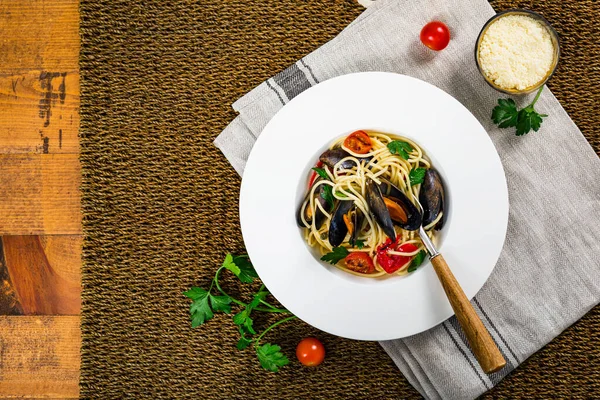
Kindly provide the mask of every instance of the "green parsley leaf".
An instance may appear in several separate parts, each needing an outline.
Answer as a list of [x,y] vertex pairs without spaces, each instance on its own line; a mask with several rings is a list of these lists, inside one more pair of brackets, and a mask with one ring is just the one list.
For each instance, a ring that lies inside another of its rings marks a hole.
[[334,265],[338,263],[341,260],[348,256],[349,252],[345,247],[335,247],[332,252],[330,252],[326,254],[321,257],[321,260],[324,261],[328,262]]
[[187,291],[183,293],[185,296],[195,301],[207,297],[208,293],[207,291],[201,288],[197,287],[193,287]]
[[518,113],[517,111],[516,104],[513,99],[499,99],[498,102],[499,105],[494,108],[492,112],[492,121],[496,124],[501,128],[513,127],[517,125],[517,117]]
[[518,112],[517,118],[516,129],[516,135],[521,136],[528,133],[532,129],[537,132],[540,127],[542,122],[542,118],[548,116],[544,114],[539,114],[534,110],[532,106],[528,106]]
[[329,180],[329,176],[326,171],[322,168],[315,167],[311,169],[316,172],[319,176],[325,180]]
[[515,102],[511,99],[498,99],[498,105],[492,111],[492,121],[501,128],[516,127],[516,135],[521,136],[526,134],[533,130],[537,132],[539,130],[544,118],[549,115],[544,114],[540,114],[535,111],[534,106],[540,96],[543,89],[543,85],[539,90],[531,104],[520,110],[518,110]]
[[192,322],[192,328],[194,328],[213,318],[213,313],[209,304],[209,297],[211,296],[208,291],[198,287],[192,287],[190,290],[183,293],[184,295],[193,300],[190,309],[190,314]]
[[241,336],[236,346],[239,350],[242,350],[249,346],[254,340],[252,337],[247,337],[246,334],[250,334],[244,326],[238,326],[239,332]]
[[410,159],[409,158],[409,154],[412,150],[413,152],[413,147],[408,143],[407,142],[395,140],[387,144],[387,146],[389,150],[392,154],[397,154],[406,160]]
[[246,332],[253,334],[257,333],[253,328],[253,321],[251,317],[250,318],[251,309],[247,308],[242,311],[233,317],[233,322]]
[[340,191],[336,191],[335,194],[338,197],[345,198],[349,197],[348,196]]
[[237,276],[239,276],[240,272],[240,269],[234,261],[234,259],[231,253],[228,253],[226,256],[222,266],[227,269],[229,270]]
[[332,187],[329,185],[323,185],[323,191],[321,191],[321,197],[326,200],[330,207],[331,208],[333,209],[334,205],[334,199],[332,191]]
[[210,302],[211,306],[214,311],[221,311],[228,314],[231,313],[231,306],[230,304],[232,301],[231,297],[225,295],[221,296],[214,296],[209,294]]
[[252,301],[248,304],[244,310],[237,314],[233,318],[233,322],[240,327],[240,331],[243,335],[244,332],[254,334],[256,333],[253,327],[253,321],[250,316],[254,308],[258,306],[261,300],[265,299],[269,292],[267,291],[260,291],[255,293]]
[[284,366],[290,363],[288,359],[284,354],[280,352],[281,348],[277,345],[273,345],[269,343],[267,343],[257,348],[257,355],[261,365],[263,368],[272,372],[277,372],[279,368]]
[[192,327],[194,328],[213,318],[213,311],[215,312],[219,311],[227,313],[231,313],[231,308],[230,304],[232,301],[231,297],[227,296],[214,296],[204,289],[197,287],[192,287],[190,290],[183,293],[184,295],[193,300],[193,301],[190,307],[190,314],[192,321]]
[[411,262],[408,268],[409,273],[414,271],[422,264],[425,259],[427,254],[425,250],[422,250],[418,253],[417,253]]
[[355,242],[355,246],[359,249],[363,249],[365,244],[364,245],[364,241],[360,240],[356,240]]
[[253,341],[254,340],[249,339],[242,335],[242,337],[241,337],[236,345],[236,347],[239,349],[237,350],[242,350],[248,347]]
[[252,309],[258,306],[261,301],[265,299],[269,292],[265,291],[260,291],[256,293],[255,293],[252,301],[249,303],[248,308]]
[[237,276],[242,282],[247,283],[251,283],[253,280],[253,278],[257,278],[258,276],[247,256],[243,255],[237,256],[232,256],[229,252],[224,259],[223,267],[229,270]]
[[419,184],[423,182],[426,171],[426,169],[424,168],[417,168],[415,169],[411,169],[409,173],[409,177],[411,186],[413,186]]
[[239,274],[236,274],[241,281],[245,283],[252,283],[254,278],[258,278],[258,274],[257,274],[248,257],[244,255],[240,255],[233,258],[234,262],[240,270]]

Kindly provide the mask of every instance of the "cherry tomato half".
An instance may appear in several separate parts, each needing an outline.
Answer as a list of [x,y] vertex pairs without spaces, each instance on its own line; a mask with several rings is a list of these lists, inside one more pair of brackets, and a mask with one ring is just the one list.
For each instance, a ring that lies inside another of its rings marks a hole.
[[447,47],[450,40],[450,33],[448,27],[444,23],[437,21],[432,21],[424,26],[421,31],[420,35],[420,39],[423,44],[429,48],[433,50],[438,51],[442,50]]
[[371,258],[368,254],[361,252],[353,252],[345,257],[344,261],[347,268],[353,271],[365,274],[369,274],[375,272],[375,267]]
[[398,246],[399,237],[396,242],[392,242],[389,238],[377,249],[377,261],[382,268],[389,274],[394,273],[411,261],[414,256],[404,256],[387,254],[389,250],[393,250],[401,252],[411,253],[417,251],[418,247],[411,243],[406,243]]
[[371,140],[367,133],[361,130],[354,132],[347,137],[344,142],[344,146],[349,149],[355,153],[360,154],[366,154],[371,150],[372,146]]
[[[310,189],[312,186],[317,176],[317,173],[313,170],[310,171],[312,172],[309,179],[308,188]],[[317,168],[321,168],[323,166],[323,162],[319,160],[315,167]]]
[[312,337],[308,337],[301,340],[298,345],[296,349],[296,354],[298,359],[303,365],[308,366],[316,366],[322,363],[325,357],[325,349],[322,343],[316,338]]

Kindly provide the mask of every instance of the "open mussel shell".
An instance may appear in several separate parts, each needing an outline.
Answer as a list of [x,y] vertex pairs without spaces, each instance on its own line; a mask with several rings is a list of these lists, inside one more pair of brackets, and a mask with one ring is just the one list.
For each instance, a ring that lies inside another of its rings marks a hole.
[[419,229],[422,218],[419,210],[402,191],[389,182],[383,180],[381,185],[377,185],[373,180],[368,179],[366,189],[366,199],[371,211],[374,216],[376,221],[383,230],[385,234],[393,240],[395,240],[394,224],[406,230],[413,231]]
[[[444,211],[445,207],[445,193],[443,183],[440,175],[435,169],[431,168],[426,171],[423,182],[420,189],[419,201],[423,209],[423,226],[427,226],[437,219],[440,213]],[[445,211],[440,220],[434,227],[437,230],[441,230],[446,220],[446,215]]]
[[[306,227],[303,222],[301,216],[304,211],[304,218],[308,224],[312,224],[313,218],[314,216],[315,220],[315,224],[316,230],[320,228],[325,220],[325,216],[319,207],[315,204],[316,210],[312,210],[309,201],[303,209],[304,204],[309,200],[310,192],[310,188],[309,191],[302,202],[296,214],[296,222],[299,227]],[[319,202],[325,211],[330,211],[329,203],[320,195],[323,191],[323,184],[315,192],[315,202]],[[315,182],[316,184],[320,179],[319,177]]]
[[[332,169],[339,162],[343,159],[347,157],[351,156],[351,154],[341,148],[337,148],[325,151],[320,157],[319,160]],[[356,166],[355,162],[349,159],[344,161],[341,165],[341,169],[350,169]],[[368,162],[373,158],[371,157],[367,157],[363,158],[359,158],[358,160]]]
[[422,216],[420,211],[401,190],[390,182],[382,179],[380,185],[379,185],[387,207],[390,213],[392,221],[403,229],[411,231],[418,230],[422,222]]
[[380,189],[378,185],[371,179],[367,177],[366,186],[366,194],[365,199],[377,223],[383,230],[386,235],[394,241],[396,238],[396,234],[394,229],[394,225]]
[[[344,240],[348,232],[348,222],[350,218],[350,214],[354,206],[354,200],[346,200],[344,201],[338,201],[338,202],[334,210],[330,225],[328,237],[330,245],[337,248]],[[354,232],[357,229],[353,229]]]

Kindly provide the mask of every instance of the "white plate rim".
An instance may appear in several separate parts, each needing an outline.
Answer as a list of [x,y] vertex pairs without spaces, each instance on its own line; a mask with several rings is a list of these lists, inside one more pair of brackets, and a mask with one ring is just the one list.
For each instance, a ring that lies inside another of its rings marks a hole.
[[[363,340],[387,340],[405,337],[427,330],[454,315],[429,263],[405,279],[414,279],[419,291],[409,304],[403,305],[408,300],[397,293],[398,289],[407,290],[411,285],[390,279],[380,283],[357,282],[333,267],[326,267],[311,256],[306,259],[306,246],[300,249],[296,240],[286,238],[291,234],[288,216],[281,214],[280,219],[285,222],[285,232],[271,237],[278,243],[291,246],[278,254],[276,244],[270,247],[277,253],[269,257],[260,238],[262,217],[270,218],[273,207],[262,209],[263,215],[257,217],[257,203],[260,208],[265,197],[257,191],[269,187],[259,179],[270,180],[285,168],[269,169],[263,160],[273,143],[283,142],[282,125],[288,128],[287,135],[297,135],[298,126],[311,126],[305,112],[318,121],[324,118],[323,109],[326,100],[337,99],[341,104],[334,103],[328,114],[361,113],[345,100],[353,90],[362,95],[373,95],[375,88],[377,96],[370,98],[375,105],[383,108],[392,100],[412,108],[411,103],[427,105],[423,102],[444,105],[456,113],[453,120],[485,155],[476,159],[483,162],[483,171],[471,172],[470,176],[490,178],[479,183],[486,190],[493,190],[494,199],[484,194],[476,194],[477,199],[492,201],[495,214],[481,217],[494,228],[477,234],[471,240],[485,247],[486,254],[482,254],[485,271],[473,269],[473,263],[457,252],[451,231],[440,248],[469,299],[475,296],[492,272],[503,247],[508,221],[508,192],[502,164],[493,144],[486,131],[472,114],[459,102],[441,89],[418,79],[404,75],[384,72],[362,72],[332,78],[305,91],[286,104],[266,125],[254,146],[247,163],[240,192],[240,221],[246,249],[259,275],[274,296],[286,307],[304,321],[326,332],[347,338]],[[317,144],[322,149],[333,138],[357,129],[379,129],[408,136],[420,144],[432,140],[419,135],[431,135],[422,131],[416,135],[389,126],[391,117],[381,114],[379,120],[364,118],[368,123],[352,127],[344,125]],[[307,173],[311,160],[307,159],[293,181],[294,192],[292,197],[289,182],[283,182],[286,192],[277,198],[290,204],[290,195],[295,205],[299,200],[302,173]],[[306,145],[294,145],[292,154],[286,153],[285,164],[296,162],[294,171],[298,170],[299,161],[294,159],[307,154]],[[437,165],[445,179],[452,170],[450,183],[465,190],[465,185],[455,180],[457,166],[448,163],[443,165]],[[360,291],[377,303],[361,306],[350,298]],[[442,116],[429,116],[426,125],[444,130]],[[402,301],[402,309],[395,303],[382,311],[375,307],[389,299]],[[282,268],[282,257],[291,251],[291,256],[299,256],[299,260],[287,260]],[[430,152],[432,158],[448,159],[444,152]],[[299,296],[302,285],[310,288],[308,298]],[[400,87],[410,89],[408,93],[386,93]],[[318,158],[314,143],[310,159]],[[458,213],[465,223],[465,210],[459,208]],[[348,117],[354,123],[361,120],[360,115]],[[324,279],[331,285],[325,287],[316,279]],[[488,246],[481,241],[482,237],[494,243]],[[408,113],[402,118],[409,119],[417,116]],[[327,289],[338,294],[318,293]],[[372,112],[366,102],[364,112]],[[452,185],[450,200],[455,199]],[[343,106],[353,110],[335,110]],[[380,126],[372,122],[385,120]],[[293,218],[295,211],[293,207],[289,212]],[[414,313],[426,313],[415,318]],[[461,136],[455,139],[465,142]],[[287,143],[293,138],[285,137]],[[311,133],[313,139],[318,133]],[[409,99],[401,96],[414,96]],[[409,314],[403,312],[410,308]]]

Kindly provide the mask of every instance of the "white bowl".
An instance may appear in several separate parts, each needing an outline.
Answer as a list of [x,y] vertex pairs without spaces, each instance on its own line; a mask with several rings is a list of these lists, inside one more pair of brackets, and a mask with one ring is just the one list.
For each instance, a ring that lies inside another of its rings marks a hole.
[[370,129],[409,137],[423,148],[444,180],[448,198],[447,221],[441,233],[440,250],[469,298],[473,297],[491,274],[503,246],[508,218],[508,193],[502,165],[494,147],[486,132],[473,115],[455,99],[435,86],[411,77],[392,73],[368,72],[341,76],[316,85],[296,97],[281,109],[266,126],[253,148],[245,169],[240,196],[240,221],[247,251],[261,279],[274,296],[289,310],[308,323],[326,332],[348,338],[366,340],[387,340],[409,336],[431,328],[454,314],[429,261],[407,277],[392,276],[381,279],[363,278],[346,273],[317,259],[307,246],[295,221],[295,212],[305,193],[308,173],[322,152],[333,139],[358,129]]

